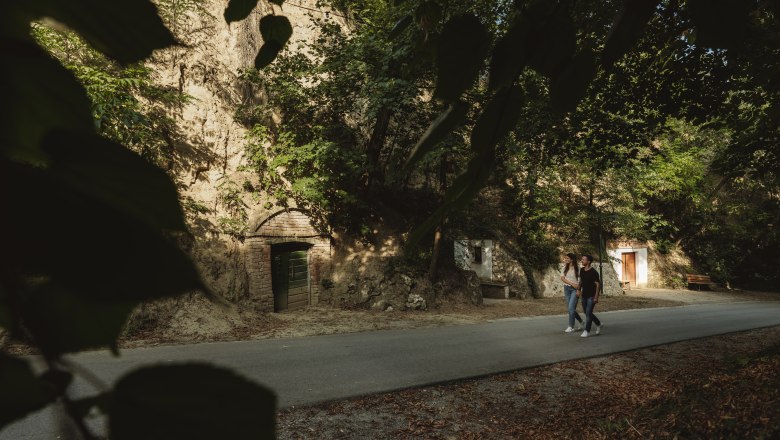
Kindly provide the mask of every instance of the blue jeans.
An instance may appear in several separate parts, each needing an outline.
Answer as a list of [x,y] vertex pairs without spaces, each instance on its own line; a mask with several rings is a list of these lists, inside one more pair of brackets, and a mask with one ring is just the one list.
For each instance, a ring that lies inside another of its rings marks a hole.
[[568,315],[569,327],[574,327],[575,319],[580,322],[582,322],[582,319],[577,312],[576,309],[578,298],[576,294],[576,290],[572,286],[564,285],[564,296],[567,304],[568,310]]
[[590,332],[592,323],[594,323],[598,326],[602,325],[600,321],[593,312],[595,306],[594,297],[583,297],[582,300],[585,311],[586,319],[586,325],[585,330]]

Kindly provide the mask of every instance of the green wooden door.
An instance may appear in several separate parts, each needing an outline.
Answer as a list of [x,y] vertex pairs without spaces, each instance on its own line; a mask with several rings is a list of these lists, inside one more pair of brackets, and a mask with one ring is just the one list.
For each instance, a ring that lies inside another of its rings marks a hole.
[[272,263],[272,286],[274,294],[274,310],[279,311],[289,309],[295,309],[304,307],[309,304],[309,286],[308,255],[308,251],[281,251],[274,253]]
[[308,260],[308,253],[305,251],[298,251],[289,253],[288,282],[288,309],[295,309],[305,307],[309,302],[309,283]]

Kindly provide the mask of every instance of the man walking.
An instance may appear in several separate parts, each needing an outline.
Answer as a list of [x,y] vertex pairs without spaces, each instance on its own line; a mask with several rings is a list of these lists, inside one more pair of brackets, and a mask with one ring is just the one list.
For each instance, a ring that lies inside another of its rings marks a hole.
[[580,271],[580,280],[579,289],[577,293],[581,298],[586,317],[586,326],[580,337],[588,337],[593,323],[596,324],[595,334],[600,334],[602,325],[599,319],[593,313],[594,308],[599,299],[601,283],[598,272],[592,266],[593,258],[590,254],[581,256],[582,269]]

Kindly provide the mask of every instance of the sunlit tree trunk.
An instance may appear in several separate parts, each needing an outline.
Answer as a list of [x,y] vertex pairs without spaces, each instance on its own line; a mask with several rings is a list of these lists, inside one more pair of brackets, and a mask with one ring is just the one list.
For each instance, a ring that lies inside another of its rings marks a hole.
[[[437,279],[440,268],[448,265],[454,266],[454,248],[450,250],[455,244],[449,243],[444,238],[444,230],[446,223],[446,217],[436,228],[434,234],[434,239],[431,262],[429,269],[429,280],[434,281]],[[439,164],[439,188],[442,193],[446,192],[447,186],[447,176],[448,162],[446,156],[442,154]],[[450,251],[442,251],[443,248]]]

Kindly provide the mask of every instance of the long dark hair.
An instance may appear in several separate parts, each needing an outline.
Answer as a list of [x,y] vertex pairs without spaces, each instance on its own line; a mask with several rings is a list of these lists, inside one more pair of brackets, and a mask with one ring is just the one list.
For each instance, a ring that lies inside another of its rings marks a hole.
[[567,253],[566,256],[570,259],[570,263],[566,263],[564,271],[564,275],[567,274],[570,268],[570,265],[574,265],[575,275],[578,279],[579,277],[579,267],[577,263],[576,255],[573,253]]

